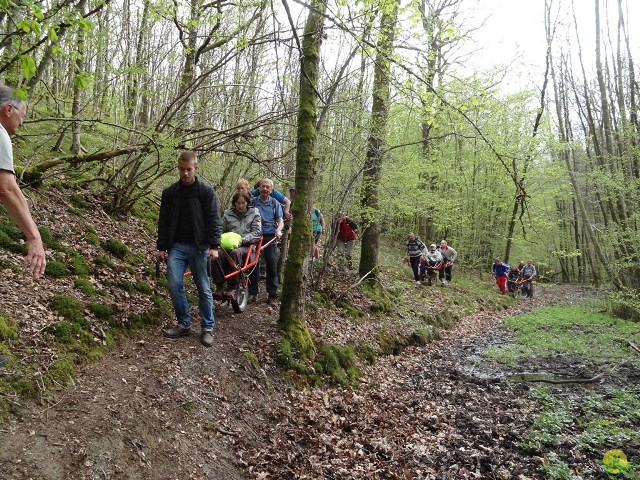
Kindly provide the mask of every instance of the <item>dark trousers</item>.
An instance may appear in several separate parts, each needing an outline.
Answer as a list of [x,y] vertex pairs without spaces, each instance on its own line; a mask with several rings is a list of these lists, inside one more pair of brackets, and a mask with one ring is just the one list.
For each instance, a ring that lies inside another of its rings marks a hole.
[[409,257],[411,267],[413,271],[415,281],[419,281],[420,279],[419,274],[419,270],[420,256],[417,256],[413,257]]
[[[276,242],[274,242],[261,250],[260,255],[264,257],[266,266],[266,289],[269,296],[276,296],[278,288],[277,257]],[[257,265],[252,271],[249,278],[249,295],[257,295],[259,292],[259,268]],[[275,236],[274,234],[263,234],[263,244],[265,244],[272,240]]]
[[452,277],[452,265],[449,264],[439,270],[439,278],[441,281],[444,277],[447,281],[451,281]]

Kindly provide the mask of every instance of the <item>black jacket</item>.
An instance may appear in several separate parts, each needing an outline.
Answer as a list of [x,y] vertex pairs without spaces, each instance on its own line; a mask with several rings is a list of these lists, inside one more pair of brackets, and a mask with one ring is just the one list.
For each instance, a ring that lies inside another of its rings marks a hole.
[[[222,227],[220,217],[217,197],[213,189],[196,177],[197,194],[192,199],[191,211],[193,215],[192,225],[195,241],[199,249],[210,247],[217,248],[220,244],[221,231]],[[179,196],[180,180],[164,189],[162,193],[158,226],[157,249],[161,251],[167,251],[174,242],[175,235],[177,230],[180,207]]]

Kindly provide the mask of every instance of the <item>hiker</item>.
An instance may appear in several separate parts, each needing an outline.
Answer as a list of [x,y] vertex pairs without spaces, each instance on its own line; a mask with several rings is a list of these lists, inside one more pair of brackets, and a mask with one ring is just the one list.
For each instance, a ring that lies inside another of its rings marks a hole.
[[500,290],[503,295],[506,295],[507,291],[506,285],[507,281],[507,275],[511,268],[509,265],[503,262],[498,258],[496,258],[492,266],[492,275],[495,279],[495,281]]
[[345,213],[338,213],[336,216],[337,228],[336,241],[338,265],[340,271],[344,271],[352,268],[352,253],[357,235],[357,224],[350,219]]
[[[250,245],[258,242],[262,232],[260,212],[255,208],[250,206],[251,198],[248,193],[235,193],[232,199],[232,207],[224,212],[222,219],[222,235],[221,245],[224,250],[220,252],[218,259],[212,266],[212,280],[216,285],[216,290],[213,297],[220,297],[223,290],[224,276],[230,273],[234,270],[233,266],[240,269],[248,253]],[[240,277],[237,275],[227,280],[227,290],[234,290]],[[235,239],[228,233],[236,233]]]
[[425,245],[414,232],[408,232],[408,240],[406,244],[406,251],[408,259],[414,275],[415,284],[420,284],[419,265],[421,259],[424,253],[426,253],[426,247]]
[[220,244],[221,228],[217,197],[212,187],[199,180],[196,174],[198,170],[198,159],[193,151],[183,151],[178,158],[179,181],[164,189],[162,193],[158,225],[157,250],[157,259],[167,260],[167,285],[170,292],[177,323],[175,327],[163,330],[163,335],[170,338],[176,338],[189,335],[191,331],[191,322],[189,302],[184,289],[184,274],[189,266],[198,292],[199,310],[201,321],[201,343],[207,347],[212,346],[215,321],[213,311],[213,301],[208,274],[208,259],[215,261],[218,257],[218,248]]
[[0,200],[13,220],[24,234],[26,240],[27,254],[23,261],[24,266],[28,273],[36,278],[44,274],[46,265],[44,246],[38,229],[31,215],[27,201],[16,180],[13,158],[13,147],[10,139],[23,124],[27,109],[27,102],[15,96],[14,90],[7,86],[0,86]]
[[[261,227],[263,238],[263,246],[261,255],[264,256],[266,267],[266,288],[268,295],[267,303],[274,303],[279,299],[278,292],[279,283],[277,269],[277,247],[275,241],[265,247],[264,246],[274,238],[281,239],[284,225],[283,216],[283,210],[281,205],[271,194],[273,190],[273,183],[271,179],[266,178],[260,181],[260,195],[253,199],[253,206],[259,211],[261,219]],[[250,275],[249,293],[251,302],[256,302],[259,291],[259,278],[260,280],[259,268],[254,268]]]
[[447,241],[441,239],[440,246],[440,252],[443,258],[444,264],[439,271],[439,277],[442,286],[446,286],[448,282],[451,282],[452,278],[452,266],[458,255],[457,251],[448,245]]
[[316,259],[319,258],[319,241],[322,234],[325,228],[325,222],[324,217],[320,210],[316,208],[312,208],[311,215],[312,224],[313,244],[312,249],[313,251],[312,258]]
[[531,298],[533,297],[533,291],[532,284],[534,279],[537,274],[537,271],[531,259],[529,259],[526,265],[522,267],[521,272],[522,277],[524,281],[523,288],[526,297]]
[[431,243],[426,253],[423,257],[423,263],[421,268],[426,272],[426,276],[428,279],[428,283],[431,287],[436,284],[436,268],[442,267],[443,258],[435,243]]
[[[273,189],[270,195],[275,198],[281,205],[283,209],[283,216],[285,219],[291,217],[290,209],[291,203],[291,199],[287,197],[281,192],[279,190]],[[259,188],[260,182],[258,182],[254,188],[250,190],[248,181],[244,178],[240,178],[236,183],[236,192],[243,192],[247,193],[251,196],[252,200],[259,196],[260,192]]]

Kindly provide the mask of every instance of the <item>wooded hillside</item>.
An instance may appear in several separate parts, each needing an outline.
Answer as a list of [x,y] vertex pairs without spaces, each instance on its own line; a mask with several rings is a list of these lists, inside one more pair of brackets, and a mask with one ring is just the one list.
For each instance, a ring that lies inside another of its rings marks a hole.
[[[398,7],[394,1],[315,3],[224,2],[145,0],[29,0],[0,3],[0,73],[5,83],[18,87],[29,100],[28,121],[16,140],[15,154],[21,180],[32,189],[45,190],[58,181],[106,197],[109,213],[128,214],[142,198],[157,202],[159,188],[173,180],[178,151],[191,148],[200,154],[203,176],[212,182],[225,205],[238,178],[273,177],[281,191],[294,181],[312,179],[312,198],[303,198],[299,213],[313,203],[330,220],[337,211],[346,211],[359,221],[370,247],[379,233],[403,242],[407,232],[415,229],[426,242],[446,238],[460,253],[459,262],[485,271],[495,255],[509,262],[532,258],[546,279],[614,284],[630,311],[639,311],[633,295],[640,278],[638,215],[640,166],[639,155],[638,83],[633,54],[638,54],[627,2],[581,2],[573,7],[592,11],[593,24],[578,23],[570,5],[554,0],[539,2],[548,44],[545,71],[531,71],[529,89],[508,92],[500,85],[510,66],[497,65],[488,71],[470,71],[464,66],[470,57],[484,54],[473,42],[484,16],[470,0],[420,0]],[[314,158],[309,170],[300,171],[300,106],[303,95],[315,96],[315,136],[307,153]],[[312,78],[300,55],[306,38],[317,35],[318,73]],[[310,8],[321,15],[303,31]],[[376,250],[366,253],[367,267],[378,262]]]

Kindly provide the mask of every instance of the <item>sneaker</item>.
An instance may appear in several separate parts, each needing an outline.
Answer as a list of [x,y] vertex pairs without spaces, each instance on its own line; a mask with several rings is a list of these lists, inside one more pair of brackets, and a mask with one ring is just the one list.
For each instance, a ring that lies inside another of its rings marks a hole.
[[416,281],[415,284],[417,285],[421,285],[421,282],[420,281]]
[[213,336],[211,331],[203,331],[201,334],[201,342],[203,346],[207,347],[211,347],[213,343]]
[[441,282],[441,286],[443,287],[447,286],[447,282],[448,281],[444,280]]
[[178,325],[168,329],[162,329],[163,336],[170,338],[177,338],[186,336],[190,335],[191,331],[190,327],[185,327]]

